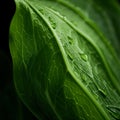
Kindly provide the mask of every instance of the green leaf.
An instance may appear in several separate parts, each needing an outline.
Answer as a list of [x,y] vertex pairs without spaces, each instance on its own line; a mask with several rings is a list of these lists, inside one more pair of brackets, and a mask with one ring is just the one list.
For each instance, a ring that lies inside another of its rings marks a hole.
[[[34,115],[40,120],[102,120],[113,120],[120,119],[120,72],[120,52],[118,48],[120,44],[119,39],[119,35],[117,31],[120,27],[113,24],[114,20],[120,12],[120,10],[117,5],[116,1],[110,0],[111,1],[106,1],[105,5],[98,0],[97,2],[90,0],[21,0],[15,0],[16,4],[16,12],[11,23],[10,32],[10,47],[13,63],[14,81],[17,93],[23,102]],[[110,12],[107,6],[111,6]],[[114,16],[109,15],[112,9],[112,15]],[[115,24],[118,23],[117,19]]]

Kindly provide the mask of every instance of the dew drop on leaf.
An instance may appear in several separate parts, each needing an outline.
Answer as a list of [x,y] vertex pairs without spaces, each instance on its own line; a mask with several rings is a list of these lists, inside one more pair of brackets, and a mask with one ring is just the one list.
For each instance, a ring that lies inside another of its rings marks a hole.
[[70,54],[67,55],[69,60],[72,61],[73,61],[73,56]]
[[88,60],[88,56],[87,55],[83,53],[84,54],[80,54],[81,59],[85,61],[86,63]]
[[106,92],[101,89],[99,89],[99,92],[101,96],[106,97]]
[[64,15],[63,18],[64,20],[68,20],[67,19]]
[[86,79],[87,79],[85,75],[86,74],[81,74],[82,83],[85,85],[87,85]]
[[41,9],[39,10],[42,15],[44,15],[44,11],[45,10]]
[[49,20],[51,25],[53,29],[56,29],[56,24],[53,18],[51,17],[49,17]]
[[67,36],[69,44],[73,44],[73,39],[69,36]]

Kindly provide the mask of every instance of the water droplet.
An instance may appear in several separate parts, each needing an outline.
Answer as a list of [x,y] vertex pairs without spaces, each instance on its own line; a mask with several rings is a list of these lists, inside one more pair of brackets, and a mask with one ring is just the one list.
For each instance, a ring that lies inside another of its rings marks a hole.
[[58,12],[55,13],[58,15],[60,15],[60,13]]
[[39,10],[42,15],[44,15],[44,11],[45,10],[41,9]]
[[66,20],[67,20],[66,16],[63,16],[63,19]]
[[81,78],[84,80],[86,80],[86,75],[85,74],[81,74]]
[[72,61],[73,61],[73,56],[70,54],[67,55],[69,60]]
[[56,24],[54,19],[51,17],[49,17],[49,20],[52,27],[54,30],[56,28]]
[[80,52],[80,55],[81,59],[85,61],[86,63],[88,60],[88,56],[87,55],[83,53],[82,55]]
[[104,90],[100,89],[98,89],[99,92],[101,96],[106,97],[106,92]]
[[67,36],[69,44],[73,44],[73,39],[69,36]]
[[86,75],[85,74],[81,74],[82,83],[86,85],[87,85],[86,79]]
[[47,31],[46,36],[49,38],[47,39],[52,39],[54,37],[48,32]]

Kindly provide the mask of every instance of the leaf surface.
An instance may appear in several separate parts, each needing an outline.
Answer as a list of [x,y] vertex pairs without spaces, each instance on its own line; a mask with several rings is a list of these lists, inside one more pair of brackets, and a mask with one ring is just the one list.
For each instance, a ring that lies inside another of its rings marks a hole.
[[[13,62],[14,80],[16,89],[19,96],[32,113],[40,120],[83,120],[112,120],[120,119],[120,72],[120,66],[118,46],[114,45],[119,43],[119,34],[116,33],[117,28],[111,24],[110,25],[106,19],[113,22],[111,17],[109,15],[109,11],[105,7],[101,5],[102,3],[91,0],[49,0],[22,0],[16,0],[16,12],[12,21],[10,29],[10,48],[12,56]],[[111,0],[105,3],[113,7],[113,14],[116,10],[119,14],[119,8],[115,7],[116,3]],[[104,13],[108,15],[102,19],[101,14],[103,15]],[[85,1],[90,5],[85,8]],[[108,23],[106,28],[104,27],[103,22],[104,24]],[[108,35],[108,31],[111,32],[110,36]],[[114,2],[113,6],[109,3]],[[90,14],[88,8],[90,8],[91,12]],[[111,30],[114,30],[113,35]]]

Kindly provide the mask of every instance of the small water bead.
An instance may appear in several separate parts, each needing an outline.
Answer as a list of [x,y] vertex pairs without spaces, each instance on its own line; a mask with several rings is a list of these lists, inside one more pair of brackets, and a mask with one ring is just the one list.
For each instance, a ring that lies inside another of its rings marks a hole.
[[99,92],[101,96],[106,97],[106,92],[104,90],[100,89],[98,89]]
[[66,21],[67,20],[66,16],[61,16],[64,18],[62,19]]
[[56,13],[56,15],[60,16],[61,15],[58,11],[54,12]]
[[39,9],[40,12],[43,16],[44,14],[44,9],[40,8],[42,9]]
[[81,73],[82,84],[83,83],[87,88],[90,84],[91,86],[91,82],[89,78],[85,73]]
[[73,61],[73,56],[69,54],[67,55],[69,60],[72,61]]
[[67,36],[69,44],[73,44],[73,39],[69,36]]
[[86,81],[86,75],[82,73],[81,76],[82,80]]
[[53,29],[56,29],[56,25],[55,20],[51,17],[48,18]]
[[88,56],[86,54],[82,53],[80,53],[80,55],[81,59],[85,61],[86,63],[88,60]]

